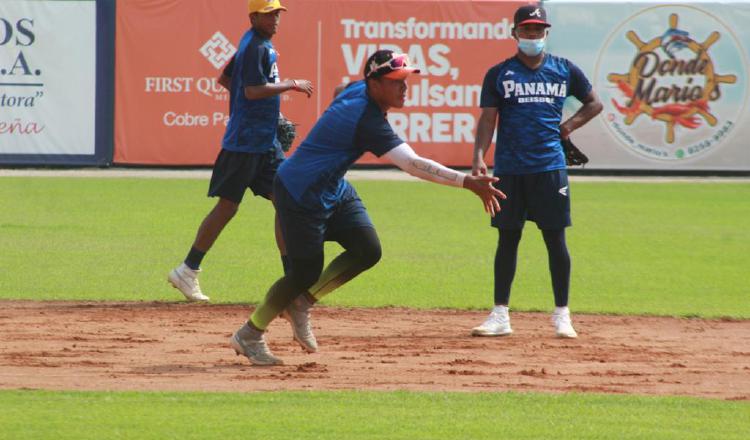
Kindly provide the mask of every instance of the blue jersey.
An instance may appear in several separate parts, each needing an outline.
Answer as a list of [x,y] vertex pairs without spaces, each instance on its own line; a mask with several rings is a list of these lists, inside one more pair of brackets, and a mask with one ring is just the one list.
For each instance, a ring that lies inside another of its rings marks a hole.
[[591,85],[580,69],[567,59],[546,54],[542,65],[533,71],[514,56],[489,69],[483,83],[480,106],[486,108],[498,108],[499,117],[494,162],[496,175],[509,175],[530,174],[566,168],[560,137],[560,128],[564,98],[572,95],[582,102],[591,90]]
[[262,153],[279,146],[276,140],[276,131],[280,108],[280,95],[260,99],[250,100],[245,97],[244,90],[246,86],[256,86],[279,82],[277,63],[278,55],[269,40],[261,37],[251,29],[245,33],[240,42],[238,51],[235,55],[231,76],[230,99],[230,116],[222,145],[225,150],[248,153]]
[[351,165],[366,152],[371,152],[379,157],[404,142],[394,133],[383,112],[368,95],[364,81],[358,81],[346,88],[331,104],[318,121],[306,138],[290,157],[278,168],[277,175],[287,190],[298,203],[309,209],[332,209],[346,192],[349,186],[343,177]]

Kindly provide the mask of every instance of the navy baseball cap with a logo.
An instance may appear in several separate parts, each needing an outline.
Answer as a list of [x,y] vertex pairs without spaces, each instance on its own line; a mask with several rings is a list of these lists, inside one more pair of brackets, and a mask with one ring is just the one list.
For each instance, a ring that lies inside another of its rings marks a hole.
[[543,7],[532,5],[521,6],[515,13],[514,18],[514,26],[516,27],[528,24],[542,24],[548,27],[552,26],[547,21],[546,11]]

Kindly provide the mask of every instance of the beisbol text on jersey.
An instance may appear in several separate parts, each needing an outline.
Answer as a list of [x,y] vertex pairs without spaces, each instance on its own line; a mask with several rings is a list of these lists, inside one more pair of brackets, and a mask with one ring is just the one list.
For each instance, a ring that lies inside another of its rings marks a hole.
[[511,80],[503,80],[502,85],[505,99],[517,97],[517,103],[538,102],[545,102],[550,104],[554,104],[554,97],[566,98],[567,94],[567,83],[533,82],[528,83],[518,82]]

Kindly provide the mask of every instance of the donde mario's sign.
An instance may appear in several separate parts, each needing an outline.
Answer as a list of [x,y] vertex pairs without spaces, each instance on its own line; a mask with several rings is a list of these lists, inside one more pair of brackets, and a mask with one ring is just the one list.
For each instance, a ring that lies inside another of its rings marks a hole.
[[721,149],[738,129],[738,123],[745,109],[747,92],[747,56],[729,27],[711,13],[692,6],[666,5],[646,9],[623,21],[604,46],[597,62],[597,86],[605,106],[603,117],[612,137],[624,148],[639,156],[658,161],[680,161],[710,155]]
[[1,1],[0,6],[0,154],[31,155],[41,154],[60,155],[94,155],[95,117],[95,4],[90,2],[16,1]]

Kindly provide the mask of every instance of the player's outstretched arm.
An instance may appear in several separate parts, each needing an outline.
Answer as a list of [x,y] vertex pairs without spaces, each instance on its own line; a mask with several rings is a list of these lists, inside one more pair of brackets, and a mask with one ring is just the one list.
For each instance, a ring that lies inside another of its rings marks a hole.
[[482,200],[486,212],[493,216],[501,210],[497,198],[506,199],[506,195],[491,185],[499,179],[487,175],[478,176],[468,175],[444,166],[438,162],[418,156],[408,144],[404,143],[390,151],[384,156],[401,169],[410,174],[421,179],[445,185],[465,188],[473,192]]
[[256,86],[248,86],[244,88],[244,93],[246,98],[251,100],[262,99],[281,94],[290,90],[306,94],[308,98],[314,93],[314,87],[310,81],[302,79],[291,79],[276,83],[268,83]]

